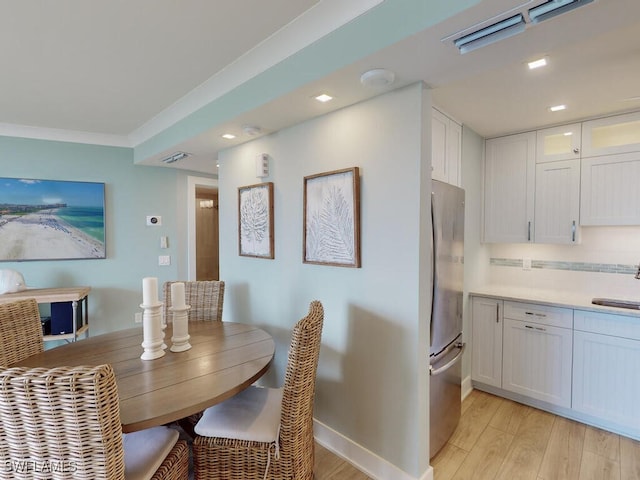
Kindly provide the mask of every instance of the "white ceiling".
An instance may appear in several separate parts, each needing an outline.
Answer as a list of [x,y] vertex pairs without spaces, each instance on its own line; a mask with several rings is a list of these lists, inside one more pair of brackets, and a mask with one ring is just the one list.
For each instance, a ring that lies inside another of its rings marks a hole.
[[[135,146],[228,91],[379,4],[380,0],[173,0],[59,0],[55,2],[0,0],[0,134]],[[243,134],[232,143],[223,143],[218,134],[245,124],[260,125],[265,134],[383,92],[360,85],[360,74],[372,67],[386,67],[396,72],[395,88],[422,80],[432,87],[435,104],[482,135],[488,137],[640,108],[640,0],[599,0],[558,17],[527,28],[526,32],[462,56],[446,37],[497,16],[504,17],[509,10],[524,11],[543,0],[484,0],[458,15],[317,80],[312,81],[239,116],[221,120],[209,131],[174,147],[195,154],[175,167],[212,173],[218,150],[251,139]],[[336,93],[336,101],[322,107],[308,100],[311,94],[324,90]],[[528,72],[525,62],[542,55],[547,56],[551,65],[541,70]],[[546,107],[560,103],[569,105],[565,112],[551,114]],[[140,163],[157,166],[161,154]]]

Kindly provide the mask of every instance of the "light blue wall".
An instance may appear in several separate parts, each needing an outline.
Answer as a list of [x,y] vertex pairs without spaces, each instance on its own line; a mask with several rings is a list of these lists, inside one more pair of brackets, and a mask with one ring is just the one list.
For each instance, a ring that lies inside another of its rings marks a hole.
[[[430,257],[422,247],[426,237],[429,203],[423,204],[423,191],[430,192],[430,155],[426,155],[430,129],[430,95],[419,83],[279,132],[221,153],[219,175],[221,279],[225,281],[225,320],[255,323],[269,331],[277,341],[276,360],[266,383],[281,385],[292,325],[306,313],[310,300],[319,299],[325,306],[325,323],[317,384],[315,419],[418,479],[428,467],[427,359],[428,329],[420,314],[429,311],[430,288],[420,289],[421,277],[428,277]],[[362,269],[302,264],[303,176],[355,166],[361,168],[361,197]],[[237,187],[256,183],[254,158],[259,153],[269,153],[271,173],[266,180],[274,182],[275,260],[268,260],[238,256]]]
[[[105,183],[107,259],[96,260],[1,262],[0,268],[18,269],[24,276],[28,286],[41,288],[88,285],[92,287],[89,299],[90,334],[95,334],[134,326],[133,317],[141,302],[141,279],[145,276],[157,276],[160,284],[166,280],[176,278],[180,272],[177,266],[184,265],[186,233],[176,218],[178,205],[183,205],[186,175],[174,169],[134,166],[132,149],[4,137],[0,137],[0,176],[7,177],[99,182]],[[146,215],[162,215],[163,226],[158,227],[145,226]],[[158,267],[159,254],[172,255],[172,266]],[[160,235],[168,235],[170,248],[164,251],[159,248]]]

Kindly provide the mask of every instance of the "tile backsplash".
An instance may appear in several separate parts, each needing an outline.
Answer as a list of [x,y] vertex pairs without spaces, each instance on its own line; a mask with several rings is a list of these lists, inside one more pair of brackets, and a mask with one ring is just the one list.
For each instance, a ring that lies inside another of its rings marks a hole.
[[[640,298],[640,280],[634,279],[640,260],[640,227],[591,227],[582,229],[580,245],[512,244],[492,244],[488,246],[489,269],[487,283],[493,284],[545,289],[557,289],[592,294],[596,296],[613,296],[633,298]],[[523,259],[531,260],[531,270],[523,270]]]
[[[638,266],[634,265],[611,264],[605,263],[573,262],[543,260],[531,259],[531,269],[566,270],[588,272],[612,273],[628,275],[633,275],[637,272]],[[490,265],[497,266],[514,267],[523,268],[523,259],[492,258],[490,260]]]

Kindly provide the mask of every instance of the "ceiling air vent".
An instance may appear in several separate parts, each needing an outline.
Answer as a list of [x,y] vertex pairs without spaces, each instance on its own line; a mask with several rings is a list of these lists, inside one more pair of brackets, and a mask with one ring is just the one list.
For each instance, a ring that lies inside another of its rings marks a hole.
[[176,152],[169,156],[161,160],[163,163],[168,164],[174,163],[185,158],[189,157],[191,154],[185,152],[179,151],[180,152]]
[[529,10],[529,17],[532,24],[535,24],[587,4],[591,3],[595,0],[550,0],[542,4]]
[[523,32],[527,26],[523,14],[518,14],[510,17],[454,40],[454,45],[459,49],[462,54],[467,53],[490,44],[517,34]]

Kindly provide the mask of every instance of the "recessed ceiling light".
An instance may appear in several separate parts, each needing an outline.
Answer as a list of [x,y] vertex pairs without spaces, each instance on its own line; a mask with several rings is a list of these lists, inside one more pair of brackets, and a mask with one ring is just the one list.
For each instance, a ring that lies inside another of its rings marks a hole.
[[329,101],[333,99],[333,97],[327,94],[321,94],[315,97],[315,99],[319,101],[324,103]]
[[528,68],[531,70],[543,67],[547,65],[547,61],[545,57],[529,62],[528,63]]
[[567,136],[572,136],[573,134],[573,132],[566,132],[562,135]]
[[233,134],[229,133],[226,133],[222,135],[222,138],[229,139],[233,139],[237,137]]
[[566,105],[558,105],[554,106],[548,108],[551,112],[555,112],[564,110],[567,108]]

